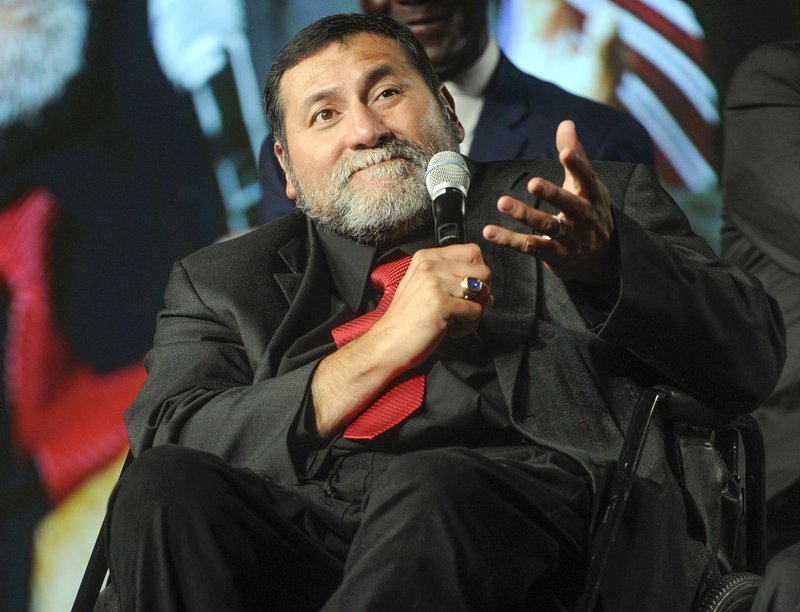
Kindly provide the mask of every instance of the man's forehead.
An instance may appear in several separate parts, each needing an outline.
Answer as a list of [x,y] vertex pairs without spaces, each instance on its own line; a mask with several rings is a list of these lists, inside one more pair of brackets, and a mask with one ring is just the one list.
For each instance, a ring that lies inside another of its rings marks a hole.
[[400,46],[395,40],[381,35],[370,33],[358,33],[349,36],[342,41],[334,40],[312,55],[305,58],[284,73],[284,79],[288,76],[292,78],[302,74],[304,80],[312,78],[321,79],[325,77],[335,78],[342,75],[340,71],[333,68],[345,66],[339,62],[345,62],[349,59],[363,61],[366,65],[372,61],[389,65],[399,71],[413,69],[406,55]]

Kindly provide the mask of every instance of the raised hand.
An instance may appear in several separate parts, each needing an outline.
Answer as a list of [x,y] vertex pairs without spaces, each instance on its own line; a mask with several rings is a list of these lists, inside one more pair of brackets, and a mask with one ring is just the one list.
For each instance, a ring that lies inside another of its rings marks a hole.
[[608,191],[595,173],[585,154],[572,121],[562,121],[558,127],[556,139],[560,162],[566,172],[562,187],[540,177],[534,177],[527,184],[528,192],[547,201],[561,211],[556,215],[550,215],[509,196],[499,198],[497,204],[500,211],[532,228],[537,234],[522,234],[489,224],[482,230],[485,239],[540,258],[553,273],[566,280],[576,280],[591,283],[603,283],[615,274],[615,253],[612,247],[614,228]]

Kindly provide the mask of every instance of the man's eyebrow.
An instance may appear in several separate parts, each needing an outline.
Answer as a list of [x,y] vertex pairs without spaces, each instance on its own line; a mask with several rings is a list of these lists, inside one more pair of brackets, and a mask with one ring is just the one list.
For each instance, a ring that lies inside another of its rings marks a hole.
[[300,106],[305,111],[306,111],[319,102],[333,96],[338,89],[338,87],[331,87],[316,91],[309,96],[303,99]]
[[[363,82],[370,86],[374,83],[387,76],[397,76],[399,71],[392,65],[387,63],[373,68],[363,77]],[[335,95],[339,88],[337,86],[326,88],[314,92],[303,100],[301,104],[302,109],[306,110],[323,100],[327,99]]]
[[369,71],[366,76],[365,81],[370,84],[374,83],[387,76],[398,76],[398,70],[392,65],[387,63],[376,67]]

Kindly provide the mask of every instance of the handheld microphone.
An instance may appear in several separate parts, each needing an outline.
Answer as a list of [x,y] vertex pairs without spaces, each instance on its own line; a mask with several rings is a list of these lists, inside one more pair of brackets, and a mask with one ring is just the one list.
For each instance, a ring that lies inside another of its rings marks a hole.
[[432,201],[436,241],[439,246],[466,242],[465,217],[465,201],[471,178],[465,159],[459,153],[450,151],[442,151],[435,154],[428,163],[426,174],[426,186]]

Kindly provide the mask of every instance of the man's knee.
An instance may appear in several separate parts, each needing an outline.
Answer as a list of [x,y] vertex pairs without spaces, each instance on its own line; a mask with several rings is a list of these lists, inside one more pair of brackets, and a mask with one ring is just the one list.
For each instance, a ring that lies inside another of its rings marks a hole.
[[149,449],[136,458],[123,473],[112,495],[112,524],[121,521],[139,521],[148,517],[158,516],[162,518],[179,517],[189,507],[193,513],[211,510],[219,497],[215,494],[218,484],[225,484],[218,465],[223,462],[212,455],[174,445],[165,445]]

